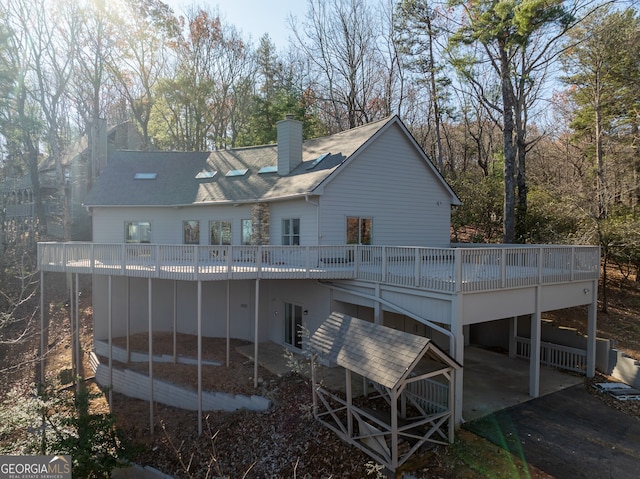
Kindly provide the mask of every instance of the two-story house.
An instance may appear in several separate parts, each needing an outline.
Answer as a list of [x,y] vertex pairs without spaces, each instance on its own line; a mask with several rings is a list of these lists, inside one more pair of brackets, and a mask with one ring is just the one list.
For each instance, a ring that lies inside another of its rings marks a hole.
[[[535,245],[473,245],[452,247],[450,240],[450,208],[461,203],[397,116],[323,138],[302,141],[302,124],[290,118],[278,122],[278,144],[199,153],[120,151],[114,154],[85,202],[93,221],[93,243],[39,243],[40,270],[93,275],[94,339],[103,341],[140,332],[171,331],[203,337],[237,338],[252,341],[258,359],[260,343],[273,342],[298,351],[303,346],[298,332],[303,328],[314,334],[334,312],[427,338],[460,366],[451,377],[452,423],[461,421],[465,345],[475,329],[490,324],[507,342],[511,354],[530,358],[530,395],[538,396],[541,357],[547,353],[541,342],[541,312],[586,304],[589,335],[585,354],[570,355],[566,361],[591,376],[595,369],[595,333],[599,251],[597,247]],[[384,353],[375,358],[384,369]]]

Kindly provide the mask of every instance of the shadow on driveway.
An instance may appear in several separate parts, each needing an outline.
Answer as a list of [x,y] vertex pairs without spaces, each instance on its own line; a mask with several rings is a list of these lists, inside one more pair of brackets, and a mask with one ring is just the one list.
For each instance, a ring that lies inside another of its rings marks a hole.
[[559,479],[570,478],[596,478],[635,479],[640,477],[640,420],[612,408],[587,392],[585,384],[581,384],[497,412],[465,424],[463,427],[492,442],[532,465]]

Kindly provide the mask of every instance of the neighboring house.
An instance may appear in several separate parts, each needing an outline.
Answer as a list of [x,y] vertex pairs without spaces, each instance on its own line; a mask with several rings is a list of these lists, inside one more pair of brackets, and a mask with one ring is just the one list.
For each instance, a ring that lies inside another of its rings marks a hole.
[[[93,134],[99,139],[91,150],[88,144],[88,139],[86,135],[66,149],[62,162],[65,190],[69,203],[69,211],[72,222],[72,240],[82,240],[86,241],[91,239],[91,221],[84,204],[85,198],[93,183],[105,167],[108,155],[118,149],[139,147],[141,142],[133,124],[127,122],[107,129],[105,123],[101,123]],[[22,236],[27,235],[33,239],[36,221],[33,185],[29,174],[20,177],[0,179],[0,195],[2,199],[4,230],[7,236],[7,241],[13,241]],[[62,210],[56,173],[56,166],[53,158],[47,157],[39,163],[39,176],[41,196],[44,205],[47,222],[46,229],[47,237],[64,239],[64,227],[62,223]]]
[[[530,395],[538,396],[541,360],[548,364],[554,346],[541,343],[541,312],[586,304],[589,335],[582,350],[567,355],[566,363],[592,376],[595,370],[595,331],[599,252],[597,247],[534,245],[450,245],[450,207],[461,202],[429,160],[400,119],[396,116],[327,137],[302,141],[302,123],[289,118],[278,123],[278,145],[196,153],[117,151],[85,200],[93,220],[93,243],[39,244],[40,270],[93,275],[94,337],[98,341],[145,331],[181,332],[202,336],[238,338],[255,342],[255,353],[259,359],[259,343],[273,342],[299,352],[303,345],[298,331],[317,332],[333,312],[355,318],[431,339],[409,352],[416,361],[429,350],[437,358],[447,354],[444,388],[445,428],[461,422],[464,348],[474,336],[507,348],[513,356],[530,357]],[[400,394],[407,378],[399,376],[390,381]],[[385,367],[379,344],[375,360]],[[359,362],[362,372],[373,369]],[[323,328],[325,338],[332,328]]]

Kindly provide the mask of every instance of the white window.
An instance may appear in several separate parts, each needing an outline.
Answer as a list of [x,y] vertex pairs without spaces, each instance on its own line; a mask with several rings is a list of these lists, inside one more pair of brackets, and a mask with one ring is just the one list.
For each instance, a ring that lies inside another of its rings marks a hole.
[[200,244],[200,222],[197,220],[188,220],[183,222],[183,244]]
[[300,245],[300,218],[294,218],[292,219],[283,219],[282,224],[282,245]]
[[231,245],[232,239],[232,225],[231,221],[210,221],[210,245]]
[[149,222],[131,221],[125,223],[125,243],[151,243],[151,226]]
[[253,227],[251,219],[242,219],[241,223],[242,245],[251,245],[253,242]]
[[346,222],[346,240],[347,244],[353,244],[372,245],[372,218],[351,217],[347,217]]

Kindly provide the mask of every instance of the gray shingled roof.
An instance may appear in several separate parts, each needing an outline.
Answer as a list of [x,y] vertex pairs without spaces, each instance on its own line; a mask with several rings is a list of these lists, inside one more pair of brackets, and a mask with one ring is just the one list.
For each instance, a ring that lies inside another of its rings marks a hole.
[[[396,116],[326,137],[304,141],[303,146],[303,162],[288,175],[282,177],[276,173],[258,174],[261,167],[277,165],[277,145],[272,145],[207,152],[166,152],[118,151],[111,157],[105,170],[94,185],[85,202],[86,206],[178,206],[209,203],[234,203],[264,201],[310,194],[342,164],[380,130],[393,121],[398,121]],[[158,173],[155,180],[134,180],[135,173]],[[203,170],[217,171],[215,177],[207,179],[195,179],[196,174]],[[228,170],[248,169],[247,175],[236,177],[225,177]],[[311,170],[306,169],[317,157],[325,153],[332,154]]]
[[430,339],[375,324],[340,313],[333,312],[309,339],[308,346],[322,358],[363,376],[389,388],[395,388],[410,370],[432,345]]

